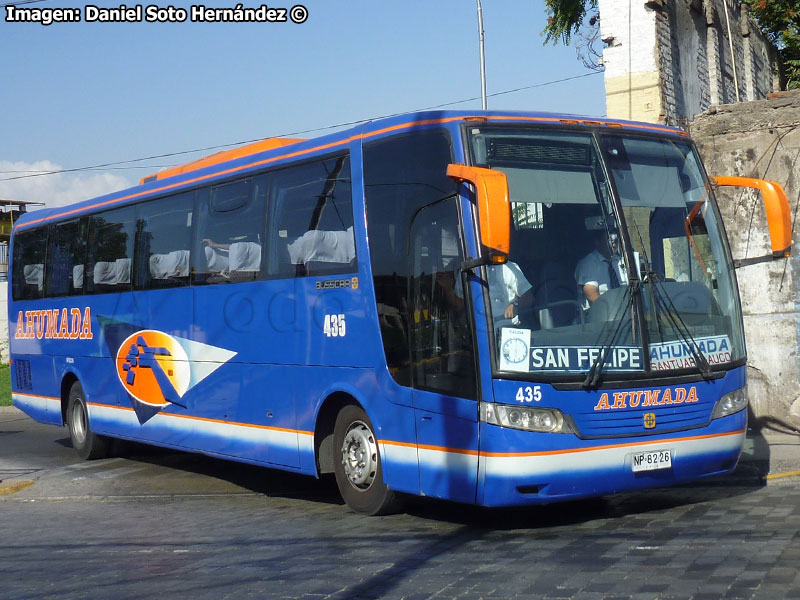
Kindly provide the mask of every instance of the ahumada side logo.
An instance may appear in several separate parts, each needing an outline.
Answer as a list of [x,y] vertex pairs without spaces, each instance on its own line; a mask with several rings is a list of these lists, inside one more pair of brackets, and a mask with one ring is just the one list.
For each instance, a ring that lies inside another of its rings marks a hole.
[[188,390],[191,374],[189,359],[185,351],[172,336],[156,330],[142,330],[128,337],[121,345],[116,355],[117,374],[121,382],[130,395],[140,402],[150,406],[163,407],[170,403],[179,403],[182,396]]
[[236,355],[233,351],[178,337],[156,330],[139,330],[126,337],[116,351],[115,363],[118,379],[135,404],[139,404],[158,411],[171,404],[185,407],[184,395],[196,385]]

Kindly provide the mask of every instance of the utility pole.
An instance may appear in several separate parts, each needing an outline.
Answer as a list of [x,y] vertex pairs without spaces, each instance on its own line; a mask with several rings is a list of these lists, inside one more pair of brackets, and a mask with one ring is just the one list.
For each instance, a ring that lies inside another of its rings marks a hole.
[[486,74],[485,69],[484,35],[484,33],[481,0],[477,0],[477,6],[478,28],[479,36],[480,58],[481,82],[481,89],[482,109],[487,110]]

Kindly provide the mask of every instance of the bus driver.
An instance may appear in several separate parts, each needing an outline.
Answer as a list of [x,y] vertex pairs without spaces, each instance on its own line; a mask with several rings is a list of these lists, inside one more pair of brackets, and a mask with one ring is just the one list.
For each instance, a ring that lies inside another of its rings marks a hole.
[[[627,284],[627,276],[624,265],[618,252],[618,237],[616,233],[607,233],[604,227],[598,229],[590,228],[594,246],[593,250],[579,261],[575,269],[574,275],[581,294],[580,301],[584,310],[588,309],[602,294],[611,289]],[[591,227],[587,219],[587,228]]]

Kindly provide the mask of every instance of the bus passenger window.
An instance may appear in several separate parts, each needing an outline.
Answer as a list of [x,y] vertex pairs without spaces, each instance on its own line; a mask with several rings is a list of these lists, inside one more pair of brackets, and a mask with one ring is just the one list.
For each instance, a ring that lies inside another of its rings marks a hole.
[[84,293],[84,272],[86,256],[86,233],[88,222],[88,218],[84,218],[64,223],[58,223],[52,227],[51,232],[47,264],[47,271],[46,296],[52,296],[79,295]]
[[262,176],[227,183],[199,193],[195,242],[192,264],[193,284],[250,281],[261,278],[262,270],[263,241],[266,209],[266,176]]
[[20,232],[15,236],[12,263],[13,289],[13,300],[21,300],[35,299],[43,297],[44,281],[44,271],[48,234],[47,226]]
[[189,281],[193,193],[189,193],[156,200],[139,205],[139,211],[137,246],[137,275],[135,284],[139,289],[171,287],[188,285]]
[[129,291],[131,287],[131,272],[134,253],[134,242],[136,230],[136,209],[132,206],[128,206],[90,217],[88,240],[88,256],[85,283],[87,293],[99,293]]
[[271,230],[270,275],[297,276],[348,273],[356,271],[356,255],[353,228],[352,199],[349,156],[341,156],[277,171],[273,176],[272,196],[274,213]]

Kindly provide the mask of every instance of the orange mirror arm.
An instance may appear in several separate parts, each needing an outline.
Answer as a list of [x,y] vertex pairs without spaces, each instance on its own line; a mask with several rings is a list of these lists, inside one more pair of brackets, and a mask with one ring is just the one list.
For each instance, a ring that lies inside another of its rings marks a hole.
[[787,197],[781,185],[773,181],[752,178],[729,176],[713,177],[718,186],[746,187],[760,190],[763,196],[770,234],[773,258],[789,257],[792,245],[791,228],[792,230],[791,216]]
[[693,238],[691,231],[691,225],[702,207],[705,201],[699,201],[694,206],[685,219],[685,232],[692,250],[700,266],[704,273],[707,273],[707,267],[703,259],[701,254],[695,244]]

